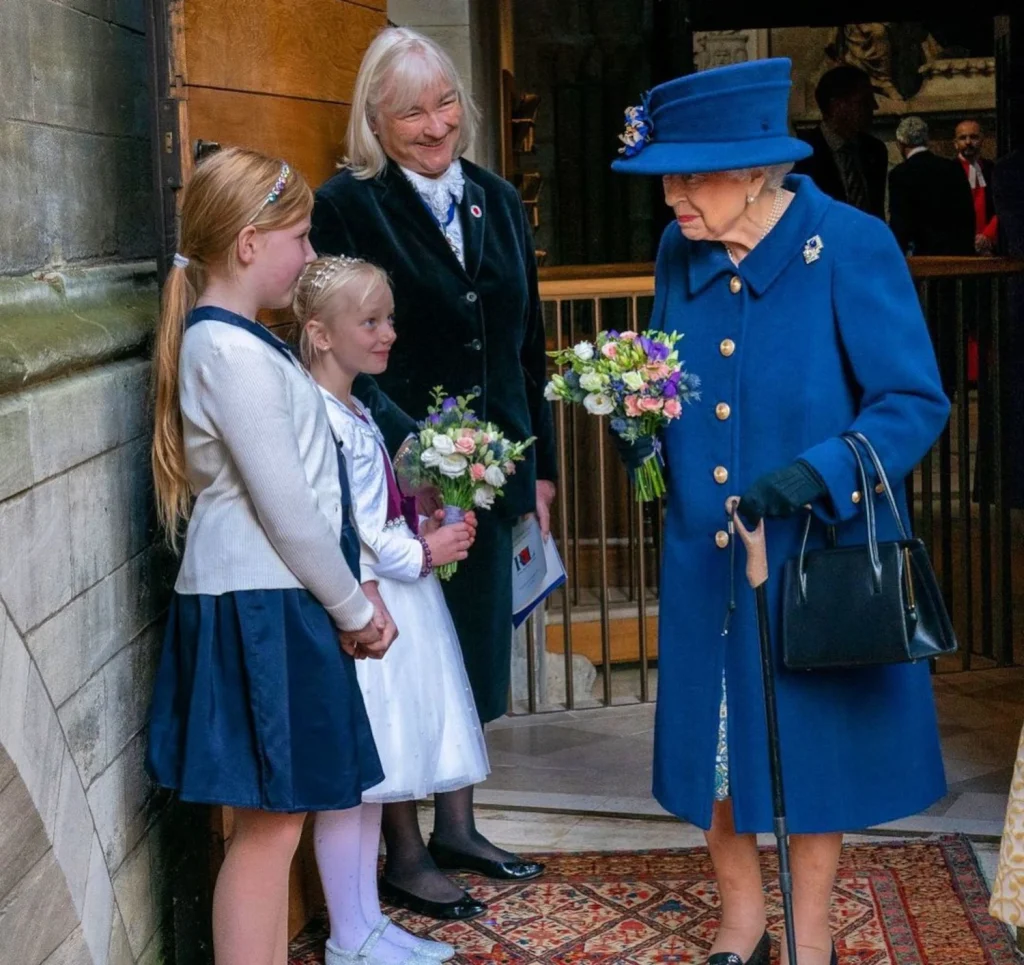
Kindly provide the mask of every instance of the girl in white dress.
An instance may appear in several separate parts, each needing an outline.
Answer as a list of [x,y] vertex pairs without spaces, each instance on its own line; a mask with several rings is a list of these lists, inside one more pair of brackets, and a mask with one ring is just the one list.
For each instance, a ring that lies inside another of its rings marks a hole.
[[[441,527],[439,517],[420,524],[413,509],[406,515],[381,432],[366,409],[351,393],[357,375],[383,373],[395,335],[392,317],[394,303],[387,276],[379,267],[358,259],[330,257],[311,263],[300,281],[295,300],[303,356],[324,397],[330,423],[343,448],[352,495],[353,521],[368,552],[361,563],[362,583],[375,582],[400,635],[383,659],[357,660],[357,676],[386,779],[364,794],[358,825],[359,859],[354,862],[352,818],[347,812],[327,812],[317,819],[315,843],[332,925],[326,965],[349,960],[345,954],[360,948],[385,965],[407,961],[409,954],[439,958],[452,953],[450,946],[418,940],[381,917],[376,878],[382,803],[413,800],[479,783],[489,772],[486,747],[454,627],[433,567],[466,558],[474,536],[476,521]],[[352,891],[359,892],[359,908],[352,907]],[[365,948],[367,931],[377,942]]]

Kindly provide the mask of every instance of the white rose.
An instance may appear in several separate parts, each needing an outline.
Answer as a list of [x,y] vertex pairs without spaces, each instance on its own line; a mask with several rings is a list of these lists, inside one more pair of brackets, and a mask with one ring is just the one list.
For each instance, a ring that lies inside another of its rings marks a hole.
[[442,475],[451,478],[456,478],[462,475],[468,470],[469,462],[465,457],[459,454],[454,454],[450,455],[445,455],[440,461],[439,468]]
[[634,371],[623,373],[622,379],[626,387],[634,391],[640,390],[644,384],[643,376],[639,373]]
[[544,398],[548,401],[557,401],[561,398],[553,381],[549,381],[546,385],[544,391]]
[[605,386],[607,382],[606,377],[596,372],[588,372],[580,377],[580,387],[587,392],[600,392]]
[[473,499],[475,507],[483,509],[491,509],[495,501],[495,489],[489,485],[483,484],[476,488]]
[[424,450],[421,454],[420,459],[423,464],[428,467],[435,467],[440,464],[442,457],[438,451],[432,447]]
[[453,440],[448,436],[438,432],[433,441],[433,448],[443,456],[447,456],[453,454],[455,449]]
[[500,489],[505,483],[506,479],[504,474],[498,466],[491,465],[486,468],[484,476],[485,482],[496,489]]
[[573,350],[576,357],[583,361],[588,361],[594,358],[595,351],[593,345],[586,340],[575,345]]
[[610,414],[614,409],[614,403],[611,398],[601,393],[590,393],[584,398],[583,403],[587,411],[591,414],[600,416]]

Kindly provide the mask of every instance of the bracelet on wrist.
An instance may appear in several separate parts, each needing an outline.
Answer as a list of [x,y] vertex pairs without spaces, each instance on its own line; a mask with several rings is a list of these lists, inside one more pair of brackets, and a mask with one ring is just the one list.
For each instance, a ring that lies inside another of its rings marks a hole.
[[421,578],[430,574],[433,568],[432,554],[428,542],[424,537],[417,535],[416,538],[422,547],[423,553],[423,564],[420,573]]

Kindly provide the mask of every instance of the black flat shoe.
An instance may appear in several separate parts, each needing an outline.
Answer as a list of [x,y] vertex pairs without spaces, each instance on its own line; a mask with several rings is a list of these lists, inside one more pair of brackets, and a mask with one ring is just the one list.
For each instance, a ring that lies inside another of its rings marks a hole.
[[710,956],[706,961],[705,965],[769,965],[771,946],[770,936],[766,930],[750,957],[745,962],[738,954],[730,952],[716,953]]
[[475,899],[466,892],[462,897],[452,902],[438,902],[420,897],[381,878],[378,883],[379,897],[391,905],[439,920],[451,920],[464,921],[478,917],[487,911],[487,905]]
[[833,942],[830,961],[830,965],[838,965],[838,958],[836,948]]
[[428,849],[438,868],[445,870],[472,872],[490,878],[499,880],[522,881],[538,877],[543,874],[546,866],[537,862],[519,860],[507,861],[494,861],[455,850],[436,842],[431,838],[428,844]]

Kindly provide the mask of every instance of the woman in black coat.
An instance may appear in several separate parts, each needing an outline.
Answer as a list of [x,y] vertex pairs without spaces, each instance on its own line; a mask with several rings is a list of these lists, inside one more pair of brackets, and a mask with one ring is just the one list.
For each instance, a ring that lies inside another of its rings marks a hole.
[[[510,681],[512,525],[520,516],[535,512],[546,534],[555,488],[556,462],[551,412],[542,394],[546,375],[545,340],[531,233],[520,197],[509,183],[460,157],[470,145],[477,117],[451,60],[435,43],[407,29],[391,28],[379,35],[367,50],[356,81],[344,169],[317,190],[311,240],[318,253],[361,257],[383,266],[394,284],[397,339],[387,372],[377,378],[381,388],[412,417],[424,418],[433,386],[443,385],[448,394],[474,394],[476,414],[497,424],[511,440],[537,439],[492,511],[480,513],[475,549],[445,588],[481,721],[486,723],[506,713]],[[474,827],[471,787],[436,796],[434,833],[425,849],[412,803],[385,806],[384,829],[387,853],[382,893],[393,903],[439,918],[465,918],[485,909],[453,885],[437,869],[466,868],[495,878],[519,880],[539,875],[544,868],[491,845]]]

